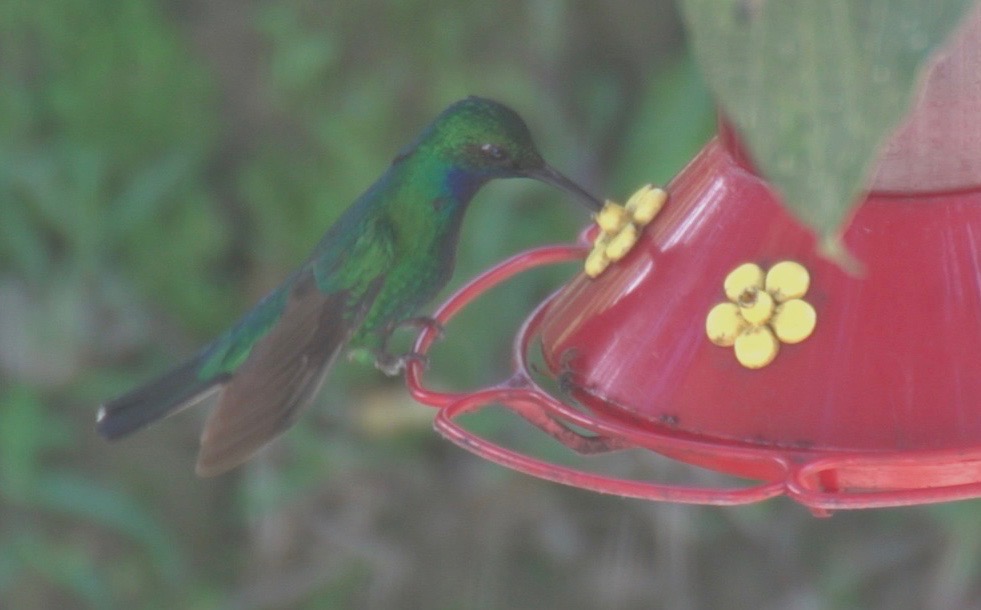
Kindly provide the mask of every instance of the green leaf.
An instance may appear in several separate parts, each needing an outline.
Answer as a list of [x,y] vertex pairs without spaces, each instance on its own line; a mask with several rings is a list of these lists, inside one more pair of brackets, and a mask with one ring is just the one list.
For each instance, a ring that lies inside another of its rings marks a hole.
[[874,161],[877,148],[903,116],[910,103],[920,66],[933,50],[944,41],[971,2],[967,0],[784,0],[682,0],[681,5],[690,34],[693,50],[724,113],[735,124],[761,172],[778,188],[795,214],[827,240],[833,241],[857,200]]

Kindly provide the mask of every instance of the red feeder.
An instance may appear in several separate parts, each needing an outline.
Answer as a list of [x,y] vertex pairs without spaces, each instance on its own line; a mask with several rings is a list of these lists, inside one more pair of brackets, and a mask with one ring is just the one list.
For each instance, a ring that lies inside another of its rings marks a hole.
[[[970,94],[981,73],[981,54],[970,54],[962,43],[933,67],[926,96],[885,152],[873,189],[858,209],[844,236],[845,245],[865,265],[862,277],[850,275],[817,254],[814,235],[787,212],[770,186],[754,173],[731,133],[724,129],[667,187],[671,199],[629,254],[594,280],[581,274],[533,311],[515,339],[515,375],[497,386],[463,394],[440,394],[421,387],[421,366],[411,363],[406,377],[416,400],[439,408],[436,429],[458,445],[499,464],[549,480],[603,492],[655,500],[723,505],[752,502],[784,494],[821,514],[833,509],[893,506],[981,497],[981,188],[981,98]],[[731,270],[748,261],[766,269],[783,259],[799,262],[811,275],[806,297],[817,316],[813,334],[799,342],[781,346],[772,363],[754,370],[739,364],[731,349],[713,344],[706,335],[706,316],[713,306],[726,300],[722,284]],[[611,478],[537,460],[473,435],[456,424],[456,416],[491,404],[504,405],[571,447],[586,452],[609,448],[638,448],[760,483],[746,487],[710,489]],[[584,257],[587,245],[547,247],[516,256],[481,275],[448,300],[434,316],[443,324],[480,293],[527,268]],[[549,372],[562,380],[580,407],[570,406],[544,392],[528,373],[528,348],[540,344]],[[979,40],[981,19],[972,19],[963,39]],[[436,336],[428,329],[419,338],[415,350],[425,352]]]

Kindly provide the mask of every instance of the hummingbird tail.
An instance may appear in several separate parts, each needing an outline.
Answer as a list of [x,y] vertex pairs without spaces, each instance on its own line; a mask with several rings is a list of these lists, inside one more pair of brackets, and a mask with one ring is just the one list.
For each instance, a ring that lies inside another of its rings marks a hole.
[[193,359],[152,381],[101,405],[97,415],[97,430],[104,437],[111,440],[123,437],[167,416],[198,403],[222,388],[228,376],[224,375],[205,380],[199,379],[197,375],[200,364],[199,359]]

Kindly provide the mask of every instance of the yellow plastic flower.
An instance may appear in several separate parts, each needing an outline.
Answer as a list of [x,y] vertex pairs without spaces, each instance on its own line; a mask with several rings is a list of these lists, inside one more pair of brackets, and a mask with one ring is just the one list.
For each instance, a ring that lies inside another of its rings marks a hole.
[[618,261],[626,255],[636,242],[643,227],[651,222],[661,209],[667,198],[667,194],[664,190],[649,184],[636,191],[623,206],[611,200],[607,200],[602,210],[596,215],[595,220],[600,228],[592,250],[585,260],[584,271],[589,277],[594,278],[601,274],[611,262]]
[[793,261],[782,261],[765,272],[756,264],[746,263],[736,268],[724,280],[724,291],[728,300],[713,307],[706,318],[706,332],[711,342],[724,347],[733,347],[737,360],[745,367],[754,369],[764,367],[774,360],[779,350],[780,343],[792,344],[800,342],[810,336],[816,326],[816,313],[813,307],[802,299],[809,287],[810,279],[807,269]]

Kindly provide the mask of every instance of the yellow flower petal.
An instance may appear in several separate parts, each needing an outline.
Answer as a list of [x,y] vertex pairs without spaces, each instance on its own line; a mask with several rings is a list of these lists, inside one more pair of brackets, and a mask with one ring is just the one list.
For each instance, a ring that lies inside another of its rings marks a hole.
[[753,288],[743,292],[736,300],[743,318],[752,325],[759,325],[767,323],[773,314],[775,304],[772,296],[764,290]]
[[607,200],[604,206],[596,216],[595,220],[603,232],[607,234],[617,234],[630,220],[630,213],[622,206],[612,201]]
[[747,324],[740,314],[738,305],[730,302],[725,302],[712,307],[706,319],[706,332],[709,338],[714,344],[724,347],[729,347],[734,344],[738,335],[746,328]]
[[618,261],[626,255],[636,242],[639,234],[637,228],[632,224],[627,224],[614,236],[611,239],[605,250],[606,256],[612,261]]
[[779,343],[767,326],[760,326],[748,329],[738,336],[734,343],[734,350],[736,358],[743,366],[753,369],[761,368],[772,362],[779,350]]
[[792,299],[803,297],[808,290],[810,278],[807,269],[802,265],[793,261],[783,261],[774,265],[766,275],[765,286],[766,290],[772,294],[776,301],[782,302]]
[[631,215],[633,222],[641,226],[649,224],[662,208],[667,199],[667,192],[650,184],[643,187],[633,194],[626,203],[625,208]]
[[791,299],[779,305],[776,309],[770,323],[777,337],[784,343],[793,344],[802,341],[811,335],[816,325],[816,312],[810,304],[800,299]]
[[584,265],[584,271],[589,278],[594,278],[601,274],[609,265],[610,261],[605,252],[605,247],[595,247],[586,258]]
[[741,265],[727,275],[724,282],[724,288],[726,296],[732,301],[736,302],[742,294],[751,289],[761,290],[764,286],[764,272],[758,265],[751,263],[746,263]]

